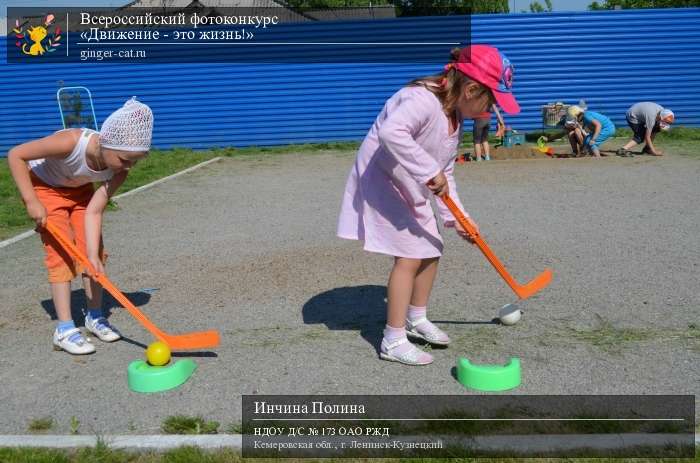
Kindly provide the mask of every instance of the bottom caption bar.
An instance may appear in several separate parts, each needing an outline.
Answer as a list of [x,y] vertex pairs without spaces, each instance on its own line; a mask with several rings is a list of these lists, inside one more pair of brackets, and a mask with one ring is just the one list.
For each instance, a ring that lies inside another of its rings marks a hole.
[[243,458],[289,457],[294,458],[391,457],[450,458],[473,457],[637,457],[693,458],[695,453],[695,396],[299,396],[290,396],[243,396],[242,453]]

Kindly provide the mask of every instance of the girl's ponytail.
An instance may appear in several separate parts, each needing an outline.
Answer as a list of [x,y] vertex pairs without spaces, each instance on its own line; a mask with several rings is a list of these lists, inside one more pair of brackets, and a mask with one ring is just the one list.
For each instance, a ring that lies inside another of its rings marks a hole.
[[458,62],[462,50],[458,48],[451,49],[449,61],[441,74],[419,78],[410,82],[407,86],[423,86],[437,96],[442,104],[445,113],[450,114],[457,110],[457,105],[464,85],[472,81],[461,72],[457,70],[454,64]]

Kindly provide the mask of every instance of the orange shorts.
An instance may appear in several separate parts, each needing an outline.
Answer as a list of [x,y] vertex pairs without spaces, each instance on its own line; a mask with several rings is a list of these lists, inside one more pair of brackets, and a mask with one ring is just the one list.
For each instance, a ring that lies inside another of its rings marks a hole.
[[[86,253],[85,232],[85,211],[94,193],[93,184],[88,184],[75,188],[64,188],[54,187],[45,183],[32,172],[30,175],[34,190],[39,200],[47,210],[48,221],[55,225],[68,239],[72,239],[83,253]],[[46,230],[40,230],[41,237],[45,252],[45,264],[48,270],[48,279],[50,283],[67,282],[72,280],[79,274],[83,272],[82,266],[73,260],[70,256],[52,236]],[[101,261],[106,262],[106,255],[101,239],[100,248]]]

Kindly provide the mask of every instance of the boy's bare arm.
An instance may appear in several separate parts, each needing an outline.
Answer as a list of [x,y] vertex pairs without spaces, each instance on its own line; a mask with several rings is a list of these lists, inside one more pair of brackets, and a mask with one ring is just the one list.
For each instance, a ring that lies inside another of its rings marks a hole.
[[86,209],[85,218],[85,227],[86,245],[88,257],[95,266],[98,266],[102,219],[102,215],[109,201],[109,199],[125,180],[129,171],[124,171],[117,174],[107,182],[103,183],[94,193]]

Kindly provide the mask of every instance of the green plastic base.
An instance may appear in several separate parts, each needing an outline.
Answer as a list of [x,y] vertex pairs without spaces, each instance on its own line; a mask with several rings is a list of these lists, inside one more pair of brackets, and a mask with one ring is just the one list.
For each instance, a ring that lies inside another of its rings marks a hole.
[[152,366],[142,360],[138,360],[129,364],[128,369],[128,385],[131,390],[142,393],[151,393],[164,391],[175,388],[187,381],[197,368],[196,363],[190,359],[182,359],[168,366]]
[[517,358],[512,358],[504,365],[478,365],[472,364],[467,358],[459,358],[457,364],[457,378],[460,383],[466,387],[483,391],[502,391],[515,388],[521,384],[521,373],[520,360]]

